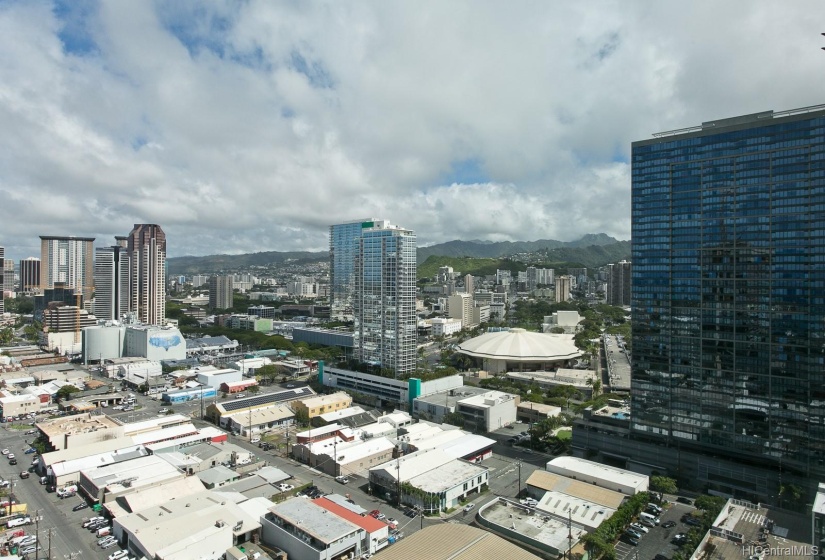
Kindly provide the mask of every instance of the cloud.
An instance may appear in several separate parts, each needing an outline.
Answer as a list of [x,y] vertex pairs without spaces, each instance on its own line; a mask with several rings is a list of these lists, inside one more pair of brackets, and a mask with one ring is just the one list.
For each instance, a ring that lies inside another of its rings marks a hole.
[[658,131],[684,127],[727,116],[811,105],[823,101],[823,85],[809,77],[822,71],[819,30],[812,18],[817,2],[725,4],[714,2],[598,3],[390,2],[129,2],[11,1],[0,5],[0,150],[0,243],[14,259],[39,253],[38,234],[95,235],[104,246],[139,222],[160,223],[168,235],[171,255],[326,248],[328,224],[373,215],[416,230],[421,245],[458,238],[499,240],[574,239],[586,233],[604,232],[627,240],[630,230],[630,143]]

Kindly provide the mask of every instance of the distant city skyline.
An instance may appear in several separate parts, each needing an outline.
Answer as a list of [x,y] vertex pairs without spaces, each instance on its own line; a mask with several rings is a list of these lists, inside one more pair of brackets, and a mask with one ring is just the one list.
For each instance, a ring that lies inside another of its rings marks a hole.
[[813,79],[825,65],[817,1],[785,3],[755,0],[747,4],[710,2],[590,3],[549,2],[510,5],[464,1],[412,3],[288,3],[259,1],[220,3],[91,3],[42,0],[0,3],[0,46],[6,55],[0,62],[2,148],[0,230],[8,259],[38,256],[38,234],[106,238],[122,233],[122,223],[160,223],[175,244],[169,257],[264,251],[326,250],[329,224],[379,215],[416,231],[420,247],[455,239],[505,240],[578,239],[582,234],[604,232],[620,240],[630,237],[630,143],[654,133],[728,115],[815,105],[825,101],[825,84]]

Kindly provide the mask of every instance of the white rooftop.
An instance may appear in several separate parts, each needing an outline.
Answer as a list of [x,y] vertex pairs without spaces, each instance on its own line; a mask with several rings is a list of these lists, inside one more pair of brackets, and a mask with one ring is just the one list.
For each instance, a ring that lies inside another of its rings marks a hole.
[[166,440],[175,439],[185,436],[190,436],[196,434],[197,430],[193,424],[189,423],[156,430],[148,432],[136,434],[132,436],[135,442],[141,444],[148,444],[155,443]]
[[323,414],[319,416],[325,421],[331,423],[341,419],[350,417],[355,415],[364,413],[365,410],[359,406],[352,406],[344,409]]
[[516,328],[507,331],[489,332],[461,343],[459,347],[459,352],[475,357],[515,361],[566,360],[581,356],[582,352],[575,345],[572,335],[529,332],[524,329]]
[[575,457],[567,456],[561,456],[553,459],[547,463],[547,470],[551,472],[555,472],[552,467],[556,467],[570,471],[585,473],[595,476],[603,480],[614,482],[619,484],[633,487],[637,487],[644,484],[650,478],[645,475],[631,471],[614,467]]
[[410,484],[426,492],[436,493],[445,492],[454,487],[462,482],[476,477],[488,470],[486,468],[475,464],[455,459],[453,459],[435,468],[423,473],[409,480]]

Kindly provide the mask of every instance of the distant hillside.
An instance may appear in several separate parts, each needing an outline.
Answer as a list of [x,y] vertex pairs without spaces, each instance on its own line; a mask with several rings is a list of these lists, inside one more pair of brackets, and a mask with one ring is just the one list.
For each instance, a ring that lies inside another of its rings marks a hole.
[[196,257],[192,256],[168,258],[167,263],[170,276],[200,273],[207,274],[225,270],[237,270],[255,266],[265,266],[283,263],[289,261],[297,264],[324,261],[329,258],[328,252],[284,252],[270,251],[263,252],[233,255],[216,255]]
[[[617,240],[604,234],[588,234],[577,241],[565,242],[550,240],[523,242],[454,241],[418,249],[418,277],[425,277],[435,275],[439,266],[451,266],[465,274],[470,272],[480,275],[494,273],[497,268],[507,268],[516,271],[525,269],[527,265],[502,258],[521,253],[539,254],[546,263],[541,265],[548,268],[595,267],[630,258],[630,242]],[[216,273],[222,271],[235,271],[257,266],[271,266],[285,263],[300,264],[324,261],[329,258],[328,252],[287,252],[269,251],[247,254],[174,257],[167,259],[169,276]]]
[[[573,267],[577,268],[582,267],[595,268],[630,258],[630,241],[619,241],[606,246],[593,245],[586,247],[561,247],[536,251],[541,257],[539,262],[534,262],[530,265],[542,268],[565,269]],[[457,257],[438,255],[430,255],[425,262],[418,265],[417,270],[418,279],[432,277],[436,275],[440,266],[450,266],[456,271],[463,275],[468,273],[479,276],[490,275],[494,274],[497,269],[505,269],[513,272],[524,271],[528,267],[527,263],[504,258],[483,258]]]
[[565,242],[554,240],[547,240],[508,242],[463,241],[457,240],[417,249],[417,259],[419,264],[425,262],[432,255],[440,256],[483,258],[498,258],[523,253],[532,253],[547,249],[552,249],[565,247],[569,248],[612,245],[621,242],[603,233],[597,234],[587,234],[577,241]]

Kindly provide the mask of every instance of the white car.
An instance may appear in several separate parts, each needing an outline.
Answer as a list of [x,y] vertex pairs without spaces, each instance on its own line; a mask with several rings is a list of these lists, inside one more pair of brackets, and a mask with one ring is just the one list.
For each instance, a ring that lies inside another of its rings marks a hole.
[[103,549],[106,549],[111,547],[117,545],[117,540],[115,539],[102,546]]
[[12,519],[7,522],[7,528],[11,528],[31,524],[32,521],[30,517],[22,517],[18,518]]
[[37,536],[33,535],[29,535],[22,538],[18,544],[20,546],[26,546],[34,544],[37,542]]
[[115,541],[117,539],[113,536],[109,535],[101,538],[97,541],[98,546],[102,546],[106,544],[111,541]]
[[34,553],[38,550],[39,547],[35,546],[28,546],[20,549],[18,552],[21,555],[26,555]]
[[124,558],[128,556],[128,552],[124,550],[119,550],[109,555],[108,560],[118,560]]
[[631,522],[630,527],[638,532],[644,533],[648,533],[649,532],[649,528],[642,525],[638,523],[632,523]]
[[4,455],[8,455],[9,453],[9,449],[2,449],[2,454]]
[[475,508],[475,504],[473,503],[468,503],[463,509],[464,512],[468,512]]
[[290,484],[280,483],[282,484],[278,484],[277,488],[282,492],[286,492],[294,489],[294,486]]
[[160,410],[159,408],[158,414],[166,414],[168,413],[168,409],[166,408],[161,408]]

